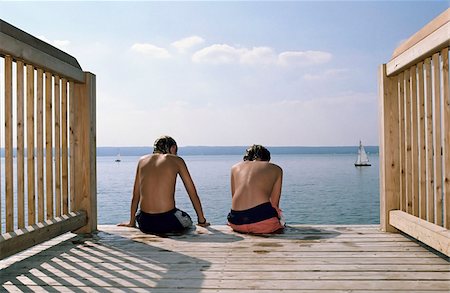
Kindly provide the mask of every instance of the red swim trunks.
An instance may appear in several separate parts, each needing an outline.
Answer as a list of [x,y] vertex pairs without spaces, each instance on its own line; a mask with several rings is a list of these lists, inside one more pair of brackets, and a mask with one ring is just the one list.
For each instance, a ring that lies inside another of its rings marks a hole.
[[280,222],[279,217],[282,211],[273,207],[272,207],[271,203],[268,202],[246,210],[241,211],[237,211],[231,210],[228,216],[228,223],[231,228],[235,231],[245,233],[264,234],[268,233],[272,233],[279,230],[283,228],[283,226]]

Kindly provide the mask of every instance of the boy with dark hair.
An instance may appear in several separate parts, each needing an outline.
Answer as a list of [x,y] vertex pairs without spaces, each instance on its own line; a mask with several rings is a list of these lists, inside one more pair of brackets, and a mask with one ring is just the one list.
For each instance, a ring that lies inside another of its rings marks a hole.
[[282,169],[277,165],[270,163],[270,152],[264,147],[260,145],[254,145],[247,149],[242,162],[233,166],[231,170],[231,178],[232,208],[227,218],[228,222],[232,229],[239,232],[260,234],[261,233],[271,233],[282,229],[285,225],[280,223],[281,213],[279,205],[281,195],[282,181]]
[[[204,216],[201,203],[194,184],[186,165],[183,159],[177,155],[178,148],[174,139],[168,136],[164,136],[159,138],[155,141],[153,153],[142,157],[138,163],[132,197],[130,220],[126,223],[118,224],[121,226],[136,227],[136,221],[140,230],[145,233],[158,234],[177,232],[181,232],[192,226],[192,221],[190,217],[187,213],[176,208],[175,203],[175,188],[177,176],[180,175],[194,208],[198,218],[198,225],[203,226],[209,226]],[[138,213],[138,205],[140,209]]]

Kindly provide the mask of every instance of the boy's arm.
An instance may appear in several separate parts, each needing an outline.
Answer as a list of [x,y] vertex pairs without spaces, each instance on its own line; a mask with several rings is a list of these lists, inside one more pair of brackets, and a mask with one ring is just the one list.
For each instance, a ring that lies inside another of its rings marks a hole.
[[202,206],[193,181],[188,170],[186,165],[183,159],[179,157],[179,173],[188,194],[192,203],[198,219],[198,225],[203,226],[208,226],[209,224],[207,222],[202,209]]
[[278,175],[275,183],[272,190],[270,198],[270,201],[272,205],[273,206],[278,209],[279,209],[279,205],[281,196],[282,184],[283,172],[281,168],[277,166],[276,166],[278,170]]
[[139,163],[136,172],[135,180],[134,185],[130,211],[130,219],[128,223],[126,222],[118,224],[118,226],[136,227],[136,215],[138,207],[140,200],[140,196],[139,175]]
[[234,172],[234,168],[232,168],[231,171],[230,178],[231,194],[232,198],[233,198],[235,191],[235,185]]

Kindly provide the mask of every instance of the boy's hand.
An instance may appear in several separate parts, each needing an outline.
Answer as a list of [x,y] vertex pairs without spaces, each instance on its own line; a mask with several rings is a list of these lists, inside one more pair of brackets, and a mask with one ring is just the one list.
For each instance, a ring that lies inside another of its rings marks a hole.
[[203,221],[198,220],[198,221],[197,225],[202,227],[206,227],[210,225],[209,221],[208,223],[205,217],[203,220]]
[[131,222],[123,222],[125,223],[121,223],[117,224],[117,226],[130,227],[136,228],[136,224]]

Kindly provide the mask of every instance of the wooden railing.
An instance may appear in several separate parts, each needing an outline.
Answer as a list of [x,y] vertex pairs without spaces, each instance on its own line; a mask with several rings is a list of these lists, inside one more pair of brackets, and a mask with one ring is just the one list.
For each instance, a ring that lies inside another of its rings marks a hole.
[[449,8],[396,49],[390,62],[381,66],[379,72],[380,110],[380,185],[381,201],[380,216],[381,228],[385,231],[393,231],[400,230],[412,236],[447,255],[450,253],[450,163],[450,117],[449,72],[450,18],[450,9]]
[[4,177],[4,186],[1,186],[0,208],[0,259],[63,233],[75,230],[79,233],[89,233],[95,231],[97,226],[96,203],[96,154],[95,75],[83,71],[75,58],[28,34],[0,20],[0,77],[4,82],[0,84],[0,100],[4,106],[4,116],[0,119],[4,124],[4,131],[0,131],[0,140],[4,148],[4,162],[1,166],[0,174]]

